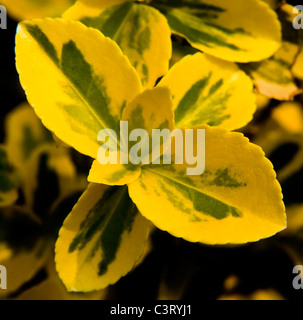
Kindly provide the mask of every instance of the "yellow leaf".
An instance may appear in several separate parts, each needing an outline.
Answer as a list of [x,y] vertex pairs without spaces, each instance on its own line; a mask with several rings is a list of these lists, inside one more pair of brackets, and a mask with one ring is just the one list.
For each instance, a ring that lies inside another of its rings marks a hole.
[[76,169],[66,149],[62,148],[56,148],[54,144],[49,145],[44,145],[36,149],[29,160],[24,166],[23,189],[27,206],[34,209],[36,215],[41,215],[39,214],[47,215],[49,210],[57,203],[73,193],[84,189],[86,186],[84,182],[81,178],[76,176]]
[[[101,165],[96,159],[93,163],[89,173],[88,180],[90,182],[104,184],[113,186],[115,185],[119,185],[121,186],[129,183],[134,181],[139,177],[141,173],[141,169],[139,166],[135,166],[131,164],[125,165],[119,163],[117,164],[113,164]],[[120,160],[120,153],[118,152],[116,156]]]
[[45,264],[50,252],[50,248],[52,243],[49,239],[41,238],[41,225],[29,212],[17,207],[12,207],[5,210],[1,210],[0,217],[1,222],[0,229],[1,236],[0,247],[0,265],[6,266],[7,274],[7,290],[0,290],[0,298],[7,296],[19,289],[22,285],[30,280]]
[[[279,181],[284,184],[289,179],[291,184],[294,188],[299,193],[300,186],[295,187],[300,180],[300,171],[302,171],[303,163],[303,114],[301,104],[296,102],[286,102],[281,104],[276,108],[274,109],[270,118],[263,125],[259,130],[258,134],[254,138],[254,142],[262,148],[267,156],[275,162],[275,169]],[[293,191],[291,191],[291,197],[294,196]],[[288,190],[284,190],[285,193]]]
[[197,125],[206,124],[213,126],[218,126],[232,130],[242,127],[250,121],[256,109],[255,96],[253,92],[253,85],[249,77],[233,63],[223,61],[201,53],[193,55],[188,55],[172,67],[168,73],[161,81],[158,85],[169,87],[173,98],[173,106],[175,113],[176,128],[190,128]]
[[105,290],[85,294],[79,293],[68,293],[60,280],[56,276],[52,276],[43,281],[37,285],[24,292],[15,299],[18,300],[33,300],[37,301],[42,300],[98,300],[103,300],[106,296],[107,291]]
[[131,270],[139,259],[143,252],[149,233],[149,222],[139,214],[136,208],[132,203],[128,195],[126,187],[108,187],[98,184],[90,184],[88,188],[65,221],[60,231],[56,246],[56,267],[60,277],[69,291],[81,291],[85,292],[104,288],[117,281]]
[[284,3],[279,10],[279,17],[282,24],[282,30],[283,40],[282,45],[278,51],[273,56],[266,60],[242,66],[244,70],[248,72],[253,79],[257,89],[260,93],[270,98],[273,98],[279,100],[292,100],[295,95],[299,94],[302,90],[299,89],[296,84],[291,70],[299,51],[297,30],[293,29],[293,20],[295,16],[293,13],[293,6]]
[[42,20],[34,20],[19,24],[16,39],[16,61],[21,83],[27,95],[28,100],[33,107],[45,126],[52,131],[64,142],[72,146],[83,154],[96,158],[99,145],[97,141],[97,134],[101,129],[110,128],[118,131],[122,111],[126,104],[141,92],[141,83],[137,74],[115,42],[105,37],[97,30],[89,28],[78,22],[47,18]]
[[[169,144],[171,139],[170,134],[168,139],[164,137],[157,143],[152,144],[155,136],[155,131],[162,132],[162,130],[167,130],[171,132],[174,128],[174,119],[173,108],[170,91],[165,87],[156,87],[156,88],[148,90],[139,95],[123,110],[122,121],[128,121],[128,128],[129,132],[138,129],[144,129],[148,134],[148,140],[146,144],[149,145],[148,154],[142,154],[144,153],[141,149],[141,154],[142,162],[149,163],[154,160],[152,156],[153,154],[157,159],[162,154],[161,150],[164,151],[168,142]],[[129,143],[129,148],[137,142]],[[143,143],[146,141],[140,141]]]
[[240,0],[199,0],[195,1],[185,0],[153,0],[152,5],[159,9],[166,17],[173,33],[182,36],[187,39],[192,46],[204,52],[222,59],[230,61],[242,62],[257,61],[270,57],[281,46],[281,26],[275,12],[265,3],[259,0],[248,0],[244,1]]
[[[79,20],[87,26],[95,28],[99,30],[105,35],[116,41],[124,53],[128,58],[139,74],[144,88],[153,88],[157,79],[164,75],[168,71],[169,63],[171,56],[171,32],[165,17],[157,10],[149,6],[144,5],[127,1],[99,1],[97,4],[96,1],[84,3],[80,1],[63,15],[64,19]],[[113,5],[119,2],[124,2],[119,5]]]
[[34,150],[40,146],[51,142],[51,136],[44,127],[39,119],[35,114],[32,108],[26,103],[19,106],[9,113],[5,120],[6,138],[5,142],[8,155],[12,164],[20,170],[24,172],[25,163],[30,157]]
[[168,232],[177,237],[181,237],[189,241],[209,244],[244,243],[254,241],[271,236],[285,228],[286,224],[285,210],[282,198],[281,188],[277,180],[271,163],[265,158],[262,150],[257,146],[252,144],[239,133],[232,133],[223,129],[203,126],[206,131],[206,148],[205,152],[206,170],[201,176],[186,176],[186,165],[151,165],[142,167],[141,177],[129,185],[129,192],[130,196],[142,214],[159,228]]
[[0,260],[0,264],[5,266],[7,270],[7,278],[8,283],[7,290],[0,290],[0,298],[8,295],[14,292],[18,289],[25,283],[32,279],[33,276],[42,268],[45,263],[50,252],[49,247],[45,247],[44,240],[39,240],[33,249],[27,251],[23,250],[15,253],[8,259]]
[[[89,174],[88,180],[91,182],[109,185],[124,185],[132,182],[140,176],[141,172],[140,166],[131,164],[135,161],[128,156],[132,153],[132,149],[138,142],[138,137],[133,137],[132,141],[128,141],[133,130],[140,129],[144,129],[147,133],[147,137],[149,141],[141,140],[142,144],[146,142],[146,144],[149,148],[145,155],[141,147],[141,156],[139,158],[137,149],[135,153],[136,157],[141,159],[141,164],[149,163],[153,160],[152,155],[157,155],[156,151],[160,152],[156,158],[160,157],[162,149],[170,140],[170,134],[169,139],[165,140],[165,136],[158,144],[153,145],[153,131],[158,129],[161,133],[163,129],[173,130],[174,126],[174,118],[170,93],[167,88],[158,87],[144,91],[139,95],[126,106],[123,112],[121,121],[124,123],[124,127],[121,126],[120,151],[108,151],[118,164],[101,164],[99,161],[95,160]],[[122,164],[121,157],[121,153],[124,155],[126,164]]]

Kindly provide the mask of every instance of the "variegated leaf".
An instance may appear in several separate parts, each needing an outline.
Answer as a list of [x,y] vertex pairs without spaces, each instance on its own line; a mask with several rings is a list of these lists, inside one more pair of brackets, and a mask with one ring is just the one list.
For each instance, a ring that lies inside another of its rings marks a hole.
[[17,20],[21,21],[22,20],[27,20],[35,18],[52,17],[58,17],[69,7],[76,1],[74,0],[13,0],[15,1],[9,0],[1,0],[1,4],[7,8],[9,15],[10,15]]
[[[63,18],[68,19],[79,20],[87,26],[95,28],[99,30],[105,35],[114,40],[120,47],[137,71],[145,88],[152,88],[155,84],[157,79],[162,76],[168,71],[169,63],[171,56],[171,32],[166,20],[160,12],[153,8],[148,6],[126,1],[124,3],[105,8],[109,3],[103,0],[98,2],[98,4],[94,3],[85,3],[85,10],[81,2],[77,2],[74,7],[69,10],[64,14]],[[91,14],[94,10],[95,14]]]
[[[93,163],[89,173],[88,180],[89,182],[98,183],[114,186],[114,185],[118,185],[122,186],[134,181],[140,176],[141,170],[140,166],[136,166],[131,164],[132,163],[126,164],[120,164],[119,162],[116,164],[111,164],[109,163],[105,165],[101,164],[96,159]],[[116,152],[116,157],[119,161],[120,158],[120,152]]]
[[29,159],[33,152],[40,146],[44,144],[50,143],[52,139],[51,135],[45,128],[30,106],[26,103],[19,106],[9,113],[5,120],[6,138],[5,142],[9,158],[13,165],[21,171],[25,170],[25,164]]
[[202,51],[222,59],[230,61],[242,62],[257,61],[270,57],[279,48],[281,39],[281,26],[274,11],[264,2],[257,0],[231,0],[227,1],[223,0],[177,0],[173,1],[165,0],[155,0],[150,4],[161,10],[166,17],[173,32],[184,37],[189,41],[191,45]]
[[187,55],[191,54],[192,55],[200,51],[194,48],[189,45],[183,45],[175,41],[172,42],[173,48],[172,57],[170,61],[170,68],[178,62]]
[[56,267],[60,277],[69,291],[82,291],[84,292],[101,289],[117,281],[131,270],[142,254],[149,234],[149,222],[142,217],[128,196],[127,187],[108,187],[98,184],[91,184],[81,198],[65,221],[60,231],[58,240],[56,244]]
[[[170,143],[171,137],[167,137],[163,136],[159,143],[155,143],[156,131],[162,132],[162,130],[168,130],[171,132],[174,128],[174,118],[173,107],[170,90],[166,87],[157,87],[146,91],[139,95],[123,110],[122,121],[127,121],[129,132],[138,129],[144,129],[147,133],[146,137],[148,141],[143,140],[142,138],[141,143],[150,146],[145,155],[141,147],[140,151],[142,163],[147,164],[154,160],[153,155],[158,159],[166,147],[167,143]],[[131,149],[138,141],[128,142],[127,150],[131,155]],[[129,139],[128,135],[126,138]]]
[[85,178],[77,175],[75,166],[70,157],[68,151],[64,148],[58,148],[53,144],[48,145],[44,145],[36,149],[29,160],[25,165],[23,181],[23,187],[26,205],[32,211],[43,220],[47,218],[52,210],[62,201],[73,194],[83,191],[87,187],[87,182]]
[[0,264],[5,266],[7,270],[7,279],[8,281],[7,290],[0,290],[0,298],[13,293],[21,287],[25,283],[29,281],[42,267],[45,263],[50,253],[50,242],[41,236],[43,234],[41,226],[38,221],[34,220],[30,213],[22,209],[12,207],[5,210],[1,210],[0,215]]
[[72,146],[83,154],[96,158],[98,149],[97,134],[102,129],[110,128],[118,132],[120,120],[124,106],[142,91],[139,77],[127,58],[123,54],[115,42],[102,35],[100,31],[87,27],[79,22],[67,21],[60,19],[45,19],[19,23],[16,39],[16,61],[21,83],[27,95],[28,100],[47,128],[52,131],[64,142]]
[[[145,91],[128,104],[123,111],[122,118],[124,125],[121,129],[120,134],[120,142],[119,151],[108,150],[109,154],[113,157],[117,164],[110,163],[106,164],[102,164],[97,160],[95,160],[89,174],[88,180],[91,182],[109,185],[124,185],[132,182],[140,176],[141,171],[140,166],[133,165],[134,161],[129,155],[133,147],[138,144],[141,146],[135,153],[137,157],[139,150],[141,162],[137,164],[149,164],[152,160],[152,154],[156,154],[153,149],[157,148],[160,152],[159,157],[162,149],[170,140],[160,140],[160,143],[154,146],[152,143],[152,138],[153,130],[160,130],[167,129],[172,132],[174,125],[174,117],[172,109],[172,104],[170,92],[167,88],[157,87]],[[147,133],[146,137],[149,141],[141,140],[139,142],[137,137],[132,138],[133,141],[129,141],[131,133],[137,129],[144,129]],[[144,145],[149,147],[145,155],[142,147]]]
[[302,194],[300,186],[303,181],[301,177],[303,173],[303,113],[301,104],[297,102],[284,102],[274,109],[270,117],[267,122],[263,124],[258,133],[254,138],[254,143],[258,144],[264,151],[267,157],[269,157],[275,164],[275,170],[277,173],[278,180],[283,184],[287,179],[288,181],[286,184],[294,190],[291,191],[283,190],[283,193],[288,194],[293,198],[300,199],[302,198]]
[[242,127],[250,121],[256,109],[255,102],[256,98],[253,92],[253,84],[249,77],[233,63],[220,60],[202,53],[198,53],[193,55],[188,55],[172,67],[168,73],[161,81],[158,85],[169,87],[173,98],[173,106],[175,113],[175,119],[176,127],[181,128],[190,128],[197,125],[206,124],[213,126],[218,126],[232,130]]
[[[206,170],[201,176],[186,176],[187,165],[151,165],[142,167],[141,177],[129,185],[129,192],[130,196],[142,214],[159,228],[168,232],[177,237],[181,237],[189,241],[209,244],[244,243],[257,240],[271,236],[285,228],[286,224],[285,210],[282,199],[281,187],[277,181],[272,165],[264,156],[263,151],[257,146],[252,144],[239,133],[232,133],[223,129],[203,126],[206,131],[206,147],[205,151],[206,163]],[[194,153],[198,150],[194,148]]]
[[283,40],[281,48],[271,57],[266,60],[245,65],[242,66],[243,70],[249,73],[253,79],[257,89],[260,93],[270,98],[273,98],[279,100],[292,100],[294,96],[300,93],[301,91],[296,84],[291,70],[299,51],[297,30],[294,29],[292,23],[294,18],[292,5],[284,4],[279,10],[279,16],[282,23],[282,30]]

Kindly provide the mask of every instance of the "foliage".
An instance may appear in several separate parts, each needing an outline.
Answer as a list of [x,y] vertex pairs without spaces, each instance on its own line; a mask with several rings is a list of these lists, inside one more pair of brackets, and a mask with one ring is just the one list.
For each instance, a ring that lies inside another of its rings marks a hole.
[[[301,181],[303,116],[300,101],[302,75],[300,32],[292,27],[292,5],[271,3],[271,7],[263,1],[183,0],[171,1],[79,0],[65,11],[56,1],[49,1],[49,7],[37,10],[29,0],[19,0],[23,15],[7,6],[9,12],[18,19],[40,18],[19,22],[16,36],[16,67],[28,101],[33,108],[23,105],[11,112],[6,119],[6,142],[0,150],[0,204],[1,208],[0,241],[0,264],[6,265],[14,275],[16,265],[23,263],[29,266],[7,293],[13,293],[48,262],[55,242],[55,261],[58,274],[68,291],[88,292],[107,288],[138,266],[151,250],[150,236],[162,230],[202,248],[224,244],[229,251],[231,246],[242,244],[249,249],[260,239],[268,249],[279,245],[297,262],[301,254],[293,243],[301,243],[302,197],[294,181]],[[117,158],[124,152],[119,136],[121,121],[128,121],[130,129],[143,128],[151,135],[153,129],[206,130],[206,170],[201,176],[187,176],[185,164],[154,164],[150,153],[145,165],[117,164],[101,165],[97,159],[98,150],[102,144],[97,138],[99,130],[111,128],[117,132]],[[176,290],[171,290],[165,278],[160,278],[158,298],[181,298],[191,276],[190,271],[186,280],[175,281]],[[89,185],[77,171],[72,153],[79,159],[91,158],[91,169],[85,171]],[[282,297],[271,291],[257,291],[250,299],[262,296]],[[295,156],[281,165],[281,154],[288,154],[294,149]],[[55,281],[52,270],[43,290]],[[285,204],[291,227],[279,234],[286,226]],[[217,298],[235,297],[232,290],[226,290],[227,296],[222,293]],[[19,232],[21,223],[28,225],[26,234]],[[285,102],[280,105],[276,102],[294,100],[298,102]],[[259,103],[266,96],[265,107]],[[18,192],[23,194],[23,202],[18,197]]]

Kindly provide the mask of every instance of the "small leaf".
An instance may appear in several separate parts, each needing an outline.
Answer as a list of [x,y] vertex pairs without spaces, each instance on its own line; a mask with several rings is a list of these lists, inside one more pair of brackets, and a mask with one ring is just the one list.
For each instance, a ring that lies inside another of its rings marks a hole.
[[175,113],[176,128],[190,128],[197,125],[206,124],[213,126],[218,126],[232,130],[242,127],[250,121],[256,108],[255,102],[256,98],[253,92],[253,85],[250,78],[233,63],[223,61],[201,53],[193,55],[188,55],[172,67],[168,73],[161,81],[159,85],[169,87],[173,98],[173,106]]
[[[171,34],[170,29],[164,16],[154,8],[145,5],[124,1],[124,3],[106,8],[108,1],[101,1],[97,3],[92,3],[89,9],[89,2],[85,4],[84,9],[82,3],[77,2],[74,7],[67,11],[62,18],[66,19],[79,20],[87,26],[95,28],[99,30],[105,35],[111,38],[117,43],[128,58],[139,74],[144,88],[153,88],[157,79],[167,73],[171,56]],[[91,12],[95,12],[94,16]]]
[[8,295],[19,289],[22,285],[30,280],[46,262],[46,260],[49,256],[51,243],[46,239],[41,237],[42,231],[41,225],[33,219],[30,213],[22,209],[12,207],[1,211],[0,216],[0,265],[4,265],[7,270],[7,279],[8,283],[7,290],[0,290],[0,298],[3,295]]
[[21,83],[27,94],[27,98],[46,127],[57,135],[59,139],[73,147],[83,154],[96,158],[99,145],[97,141],[97,134],[101,129],[110,128],[117,131],[124,106],[130,101],[141,91],[140,79],[126,57],[112,40],[103,36],[99,31],[85,27],[82,23],[57,19],[45,19],[19,23],[16,40],[16,61]]
[[109,285],[114,283],[131,270],[142,254],[149,234],[149,222],[142,217],[128,196],[127,187],[108,187],[98,184],[90,184],[88,188],[65,221],[63,226],[60,231],[58,240],[56,244],[56,267],[60,277],[69,291],[81,291],[85,292],[104,288]]
[[283,43],[281,47],[273,56],[266,60],[249,64],[242,65],[242,69],[246,71],[253,79],[258,92],[270,98],[273,98],[279,100],[292,100],[295,95],[299,94],[302,90],[299,89],[296,84],[291,70],[299,51],[297,30],[293,29],[293,20],[295,16],[293,14],[293,7],[285,3],[279,10],[279,15],[282,26]]
[[82,293],[68,293],[59,278],[55,275],[49,277],[44,281],[27,290],[17,297],[16,300],[27,300],[25,301],[32,300],[38,301],[53,300],[51,301],[58,300],[82,300],[106,300],[107,290],[103,290],[84,294]]
[[29,159],[35,149],[44,144],[49,143],[52,141],[51,135],[45,128],[30,106],[26,102],[13,110],[5,119],[6,135],[6,140],[5,142],[8,155],[13,165],[23,172],[25,167],[24,165]]
[[7,0],[1,0],[1,4],[5,6],[9,14],[14,18],[19,21],[24,20],[29,20],[35,18],[54,17],[58,17],[69,7],[76,1],[74,0],[30,0],[13,0],[15,1]]
[[[159,151],[156,157],[157,159],[162,154],[161,150],[165,150],[165,146],[169,143],[171,139],[170,134],[168,139],[164,138],[154,145],[153,140],[157,129],[159,133],[163,130],[167,129],[171,132],[174,128],[174,119],[173,108],[170,91],[165,87],[158,87],[146,91],[139,95],[123,110],[122,121],[128,121],[128,129],[130,133],[134,130],[139,129],[144,129],[148,134],[148,141],[140,141],[146,143],[149,147],[148,154],[144,155],[141,149],[141,154],[142,162],[149,163],[153,161],[152,155],[156,154],[155,149]],[[129,148],[137,142],[129,142]]]
[[281,43],[281,26],[274,11],[264,2],[257,0],[231,0],[227,1],[223,0],[199,0],[195,1],[187,0],[177,0],[173,1],[165,0],[153,0],[152,5],[159,9],[165,15],[172,30],[176,34],[185,37],[190,43],[194,47],[209,54],[225,60],[240,62],[258,61],[270,57],[279,47]]
[[[139,177],[141,173],[141,169],[139,166],[135,166],[131,164],[124,165],[119,163],[117,164],[113,164],[101,165],[96,159],[92,165],[91,169],[89,173],[88,180],[90,182],[104,184],[113,186],[118,185],[122,186],[134,181]],[[118,160],[120,158],[120,153],[118,152],[116,156]]]
[[302,202],[302,195],[301,188],[303,181],[302,177],[303,171],[303,113],[301,104],[297,102],[283,102],[273,110],[271,116],[263,125],[260,129],[258,134],[254,138],[253,142],[260,146],[264,151],[266,155],[273,163],[279,182],[287,185],[288,188],[283,187],[284,200],[286,204],[287,202],[286,194],[291,198],[296,199],[294,203]]
[[25,165],[25,174],[23,180],[25,200],[27,206],[34,211],[34,213],[44,219],[49,215],[50,211],[57,201],[61,201],[72,193],[80,190],[84,187],[81,179],[77,179],[75,166],[71,160],[66,149],[62,148],[56,148],[54,144],[38,147]]
[[[107,163],[109,164],[101,164],[96,159],[93,164],[88,179],[91,182],[109,185],[124,185],[132,182],[140,176],[141,172],[140,165],[133,165],[134,161],[129,155],[132,148],[139,141],[129,141],[131,132],[138,129],[144,129],[148,134],[149,141],[140,141],[149,147],[148,152],[145,156],[142,147],[140,156],[141,164],[145,162],[149,164],[152,160],[153,148],[158,148],[160,158],[162,147],[170,141],[170,135],[168,140],[160,140],[160,143],[155,146],[152,143],[152,138],[153,130],[160,130],[167,129],[172,132],[174,125],[174,117],[172,109],[172,103],[170,93],[167,88],[158,87],[144,91],[139,95],[126,106],[123,112],[121,121],[127,126],[121,129],[120,136],[120,151],[107,150],[113,156],[117,164]],[[121,154],[123,154],[125,159],[123,163],[121,160]],[[138,151],[134,156],[138,157]],[[121,164],[127,162],[129,164]]]
[[142,214],[159,228],[168,232],[174,236],[183,238],[189,241],[210,244],[244,243],[254,241],[271,236],[285,228],[286,224],[285,210],[282,199],[281,187],[277,181],[272,165],[264,156],[262,149],[251,143],[239,133],[232,133],[223,129],[203,126],[206,131],[206,170],[201,176],[186,176],[187,165],[151,165],[142,167],[141,177],[129,185],[129,192],[130,196]]

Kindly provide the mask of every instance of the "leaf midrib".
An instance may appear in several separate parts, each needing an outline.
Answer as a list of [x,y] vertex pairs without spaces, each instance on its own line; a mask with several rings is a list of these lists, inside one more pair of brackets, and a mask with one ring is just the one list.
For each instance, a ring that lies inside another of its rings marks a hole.
[[234,205],[232,205],[213,196],[214,195],[210,195],[207,193],[203,192],[199,189],[196,187],[189,185],[184,182],[177,179],[171,176],[166,175],[163,173],[153,169],[149,166],[144,166],[143,165],[142,170],[147,170],[164,178],[174,182],[180,185],[185,187],[196,191],[200,193],[223,203],[229,206],[234,207]]

